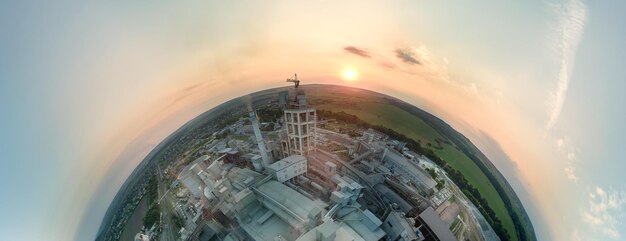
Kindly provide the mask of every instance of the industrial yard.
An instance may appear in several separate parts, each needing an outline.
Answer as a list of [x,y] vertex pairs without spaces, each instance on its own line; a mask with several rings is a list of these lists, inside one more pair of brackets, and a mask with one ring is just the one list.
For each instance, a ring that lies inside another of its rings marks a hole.
[[[404,240],[519,240],[508,235],[498,219],[506,210],[492,208],[481,195],[485,189],[479,185],[480,194],[465,177],[472,169],[457,171],[457,163],[470,166],[468,156],[461,160],[442,160],[438,154],[456,146],[455,152],[466,151],[445,129],[433,127],[433,121],[426,118],[409,126],[405,126],[409,111],[383,95],[350,88],[318,85],[301,86],[293,80],[295,87],[266,90],[229,101],[199,116],[186,124],[157,146],[131,176],[110,207],[96,240],[126,240],[136,231],[135,240],[347,240]],[[379,109],[368,114],[364,107],[386,103],[397,114],[403,111],[402,120],[393,120]],[[140,200],[147,200],[147,207],[137,209]],[[143,216],[143,227],[137,227],[137,216]],[[377,124],[376,120],[387,120],[385,127]]]
[[319,116],[316,109],[307,103],[306,92],[297,87],[272,94],[276,99],[256,110],[249,103],[245,115],[228,120],[221,128],[214,128],[213,133],[186,150],[181,157],[165,166],[156,168],[159,186],[160,219],[150,227],[145,227],[135,236],[137,240],[370,240],[500,240],[474,206],[437,165],[426,157],[406,147],[406,143],[371,128],[356,128],[341,120]]

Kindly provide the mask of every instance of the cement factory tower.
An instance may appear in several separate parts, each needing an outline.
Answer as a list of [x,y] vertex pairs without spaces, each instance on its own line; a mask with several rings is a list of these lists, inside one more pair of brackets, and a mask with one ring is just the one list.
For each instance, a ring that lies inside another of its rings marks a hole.
[[316,110],[312,108],[308,108],[304,91],[298,89],[300,80],[297,79],[297,75],[295,75],[291,78],[287,79],[287,82],[293,82],[295,85],[295,97],[293,101],[288,101],[284,111],[285,128],[287,136],[287,140],[283,141],[283,153],[284,157],[295,155],[300,155],[307,156],[316,150]]
[[255,135],[261,158],[263,163],[263,167],[267,167],[271,164],[267,149],[259,127],[258,117],[256,113],[257,112],[252,111],[250,112],[249,113],[249,118],[252,124],[253,130]]

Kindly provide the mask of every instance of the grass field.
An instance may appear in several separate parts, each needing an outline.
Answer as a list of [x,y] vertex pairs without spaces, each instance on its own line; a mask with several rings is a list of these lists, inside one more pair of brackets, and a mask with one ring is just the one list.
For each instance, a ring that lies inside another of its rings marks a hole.
[[449,165],[463,174],[470,184],[477,188],[482,196],[486,199],[488,203],[502,223],[504,228],[509,232],[512,240],[518,240],[515,234],[515,227],[511,218],[508,213],[504,204],[497,191],[477,165],[451,143],[444,143],[438,144],[436,140],[448,140],[436,130],[421,119],[395,106],[381,98],[364,94],[351,93],[349,100],[342,100],[336,96],[345,96],[345,94],[312,91],[308,91],[307,94],[312,105],[321,110],[328,110],[336,112],[341,111],[357,116],[362,120],[371,124],[384,126],[415,140],[420,142],[425,147],[429,142],[433,147],[437,146],[436,153]]

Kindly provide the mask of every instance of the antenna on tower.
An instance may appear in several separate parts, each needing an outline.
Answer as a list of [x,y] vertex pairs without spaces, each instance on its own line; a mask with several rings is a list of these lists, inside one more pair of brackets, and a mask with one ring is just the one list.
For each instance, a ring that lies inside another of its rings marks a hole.
[[295,86],[296,90],[299,87],[300,81],[297,77],[297,76],[296,72],[292,77],[288,78],[287,78],[286,82],[293,82]]

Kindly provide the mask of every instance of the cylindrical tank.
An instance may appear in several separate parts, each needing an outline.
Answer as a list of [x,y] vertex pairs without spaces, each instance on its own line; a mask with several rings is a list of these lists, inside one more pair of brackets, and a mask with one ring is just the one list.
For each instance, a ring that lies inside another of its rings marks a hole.
[[301,176],[298,176],[301,181],[301,183],[309,183],[310,181],[308,178],[303,175],[299,175]]
[[319,190],[320,191],[324,192],[327,190],[320,185],[314,182],[311,182],[310,185],[315,188]]

